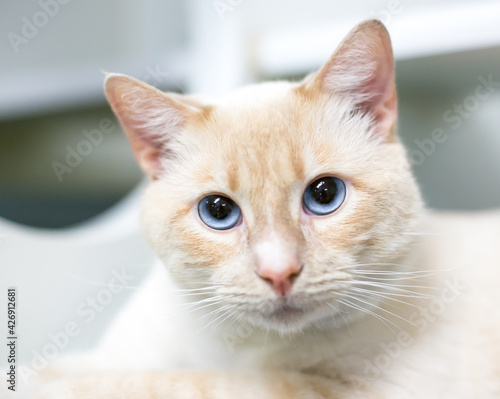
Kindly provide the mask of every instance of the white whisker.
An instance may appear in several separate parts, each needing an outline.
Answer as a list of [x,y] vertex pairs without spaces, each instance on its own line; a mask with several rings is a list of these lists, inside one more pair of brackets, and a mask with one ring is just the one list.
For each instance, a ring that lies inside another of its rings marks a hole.
[[401,331],[404,332],[401,328],[389,320],[378,314],[362,307],[358,305],[354,304],[346,299],[339,300],[339,302],[340,303],[344,304],[344,306],[347,306],[358,310],[366,313],[373,316],[379,320],[385,325],[389,328],[390,331],[394,333],[394,331],[388,323],[392,324],[395,327]]
[[386,313],[403,321],[412,325],[413,326],[414,324],[407,319],[390,311],[379,306],[373,303],[368,302],[361,299],[353,295],[348,294],[344,294],[344,296],[360,302],[366,305],[370,306]]
[[[366,296],[375,296],[375,297],[393,301],[406,305],[420,309],[419,308],[421,307],[411,302],[401,300],[385,294],[380,292],[373,291],[358,287],[353,287],[352,290]],[[417,299],[421,300],[418,298],[410,297],[416,299]]]

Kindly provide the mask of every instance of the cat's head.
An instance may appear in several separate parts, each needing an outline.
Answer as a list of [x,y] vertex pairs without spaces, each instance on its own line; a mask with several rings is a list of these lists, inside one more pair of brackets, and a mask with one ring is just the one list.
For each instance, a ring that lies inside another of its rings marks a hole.
[[[370,281],[376,271],[385,270],[405,255],[421,209],[421,200],[403,147],[396,136],[397,105],[392,50],[387,30],[377,21],[367,21],[354,29],[322,68],[299,83],[277,82],[252,85],[218,99],[164,93],[127,76],[112,74],[106,78],[106,95],[128,136],[140,164],[150,179],[143,207],[143,228],[150,243],[180,285],[197,289],[213,299],[214,305],[255,324],[284,332],[302,329],[312,323],[336,316],[342,307],[360,305],[353,297],[369,286],[357,284],[360,280]],[[374,301],[367,293],[363,300]]]

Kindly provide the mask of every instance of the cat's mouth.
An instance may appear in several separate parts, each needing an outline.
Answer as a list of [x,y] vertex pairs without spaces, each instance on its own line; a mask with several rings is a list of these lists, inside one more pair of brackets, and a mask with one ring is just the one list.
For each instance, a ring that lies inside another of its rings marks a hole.
[[282,333],[295,333],[300,331],[315,323],[325,320],[335,319],[333,325],[342,324],[343,316],[341,321],[336,318],[335,301],[331,300],[327,303],[315,301],[309,301],[296,297],[289,297],[267,302],[262,306],[247,313],[248,317],[255,323],[267,329],[278,331]]
[[252,324],[263,328],[267,330],[274,330],[283,333],[294,333],[300,331],[321,319],[332,316],[330,308],[316,301],[308,301],[298,297],[291,296],[286,298],[277,298],[260,302],[252,303],[247,303],[240,308],[240,313],[244,315],[244,319]]
[[311,311],[305,307],[296,306],[286,302],[283,302],[278,304],[274,304],[271,308],[266,311],[260,313],[260,317],[259,318],[262,324],[268,328],[283,331],[291,331],[302,328],[306,324],[306,320],[310,315]]
[[303,315],[307,311],[303,308],[298,307],[285,303],[283,303],[276,308],[268,314],[268,317],[285,320],[295,317],[299,317]]

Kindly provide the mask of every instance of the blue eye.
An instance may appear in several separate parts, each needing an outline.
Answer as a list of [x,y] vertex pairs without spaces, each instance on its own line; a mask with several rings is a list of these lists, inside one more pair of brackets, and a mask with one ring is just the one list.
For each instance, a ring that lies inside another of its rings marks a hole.
[[199,215],[202,221],[208,226],[217,230],[226,230],[235,226],[241,218],[241,213],[240,209],[235,202],[228,198],[220,195],[210,195],[205,197],[199,202],[198,209]]
[[312,213],[318,215],[326,215],[331,213],[338,209],[345,199],[346,190],[345,185],[342,180],[334,177],[323,177],[316,180],[309,185],[306,190],[303,197],[303,205]]

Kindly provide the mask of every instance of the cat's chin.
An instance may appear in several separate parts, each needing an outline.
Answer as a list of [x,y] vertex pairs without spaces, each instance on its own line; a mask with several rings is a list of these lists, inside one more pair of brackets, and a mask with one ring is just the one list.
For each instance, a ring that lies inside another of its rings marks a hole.
[[262,312],[250,314],[250,319],[253,324],[268,330],[273,330],[285,334],[301,332],[308,327],[327,317],[332,317],[331,314],[325,316],[325,312],[320,309],[314,309],[286,304],[275,305],[270,311],[261,313]]

